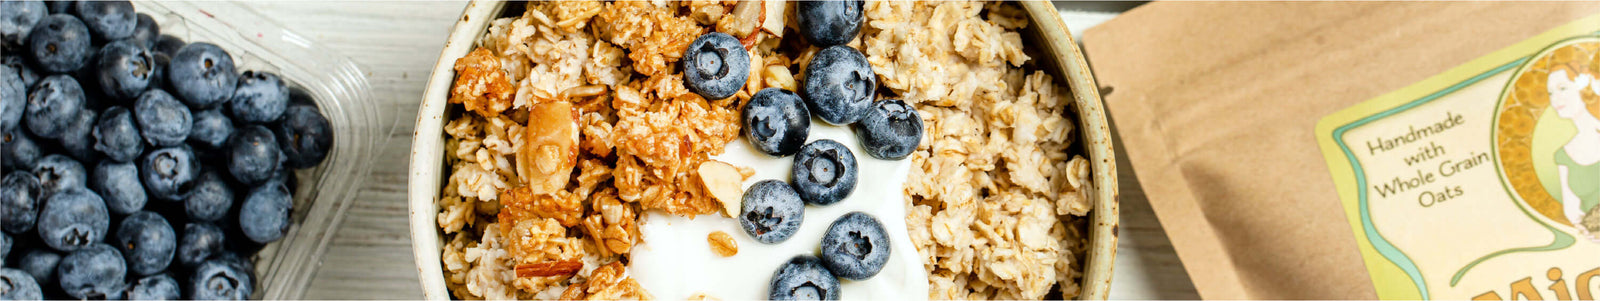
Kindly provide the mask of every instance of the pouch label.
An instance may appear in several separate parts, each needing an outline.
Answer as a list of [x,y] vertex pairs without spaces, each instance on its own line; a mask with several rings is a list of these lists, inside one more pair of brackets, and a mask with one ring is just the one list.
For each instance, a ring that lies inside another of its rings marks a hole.
[[1591,16],[1533,37],[1407,87],[1325,116],[1316,126],[1316,135],[1378,296],[1383,299],[1593,300],[1600,295],[1600,16]]

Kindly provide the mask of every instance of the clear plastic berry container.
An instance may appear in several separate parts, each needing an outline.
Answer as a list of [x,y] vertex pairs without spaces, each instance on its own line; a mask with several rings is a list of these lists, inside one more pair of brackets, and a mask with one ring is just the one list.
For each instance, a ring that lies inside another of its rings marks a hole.
[[203,41],[216,44],[232,54],[238,71],[261,70],[274,72],[313,96],[317,105],[330,122],[334,132],[334,145],[325,160],[317,166],[296,171],[297,188],[294,192],[290,230],[281,240],[267,245],[252,258],[256,269],[256,288],[252,297],[258,299],[298,299],[302,297],[321,262],[322,257],[349,207],[374,164],[373,152],[386,142],[393,129],[394,119],[381,117],[364,71],[348,57],[337,53],[300,34],[287,30],[276,22],[240,4],[227,2],[192,2],[134,1],[137,11],[151,15],[160,26],[160,33],[178,37],[187,42]]

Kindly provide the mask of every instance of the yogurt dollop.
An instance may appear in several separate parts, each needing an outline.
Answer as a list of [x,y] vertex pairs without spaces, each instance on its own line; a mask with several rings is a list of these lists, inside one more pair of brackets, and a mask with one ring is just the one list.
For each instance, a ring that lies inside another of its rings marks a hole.
[[[858,182],[853,192],[841,202],[826,206],[806,206],[801,228],[786,241],[770,245],[757,242],[744,232],[736,219],[717,214],[697,216],[693,218],[676,216],[653,209],[645,213],[640,226],[643,242],[633,247],[629,272],[653,297],[665,300],[682,300],[699,294],[724,300],[764,300],[768,298],[769,284],[778,267],[797,255],[818,255],[822,238],[830,224],[846,213],[860,211],[876,217],[888,232],[891,248],[889,261],[877,275],[864,281],[840,280],[843,300],[926,300],[928,296],[928,280],[920,256],[909,238],[905,219],[907,212],[903,186],[911,165],[910,158],[895,161],[879,160],[866,155],[849,127],[832,125],[813,119],[808,140],[832,139],[848,147],[858,160]],[[790,180],[793,156],[778,158],[759,152],[741,137],[727,146],[725,153],[712,159],[754,169],[757,173],[742,184],[744,188],[764,179]],[[716,231],[728,232],[738,244],[738,253],[730,257],[720,257],[711,250],[706,237]]]

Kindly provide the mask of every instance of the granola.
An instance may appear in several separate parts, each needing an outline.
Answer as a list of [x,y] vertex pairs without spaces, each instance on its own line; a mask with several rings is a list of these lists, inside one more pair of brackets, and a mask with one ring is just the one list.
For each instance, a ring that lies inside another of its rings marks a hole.
[[489,50],[480,48],[457,60],[454,69],[458,75],[457,80],[452,87],[449,102],[455,104],[462,104],[469,110],[481,115],[492,117],[509,108],[511,103],[511,84],[505,73],[501,71],[501,64]]
[[[639,2],[564,1],[530,3],[522,16],[495,20],[473,54],[458,60],[452,101],[466,110],[448,124],[451,173],[439,215],[440,228],[453,241],[445,247],[447,278],[456,297],[467,299],[540,298],[629,298],[648,297],[625,272],[622,264],[639,236],[637,226],[640,210],[655,209],[686,215],[720,212],[723,204],[704,188],[696,168],[738,135],[736,100],[708,101],[688,92],[670,68],[692,38],[711,29],[676,15],[676,9]],[[493,256],[467,256],[491,250]],[[695,125],[678,120],[703,120]]]
[[707,30],[687,17],[677,16],[676,9],[658,6],[646,1],[619,1],[611,3],[595,18],[600,37],[609,42],[630,50],[628,56],[637,71],[647,77],[671,72],[670,63],[676,62],[695,38]]
[[[650,295],[626,272],[632,246],[640,242],[639,222],[646,209],[690,217],[736,210],[736,186],[755,172],[709,159],[740,136],[738,107],[759,89],[774,87],[797,91],[805,65],[818,48],[781,39],[794,25],[792,10],[777,2],[699,0],[683,2],[619,1],[557,1],[528,3],[522,15],[494,20],[474,51],[455,62],[456,78],[449,101],[462,107],[445,127],[449,173],[436,217],[446,240],[443,257],[447,287],[460,299],[650,299]],[[1070,298],[1077,295],[1081,253],[1087,247],[1079,221],[1093,207],[1087,159],[1067,153],[1074,136],[1066,92],[1048,74],[1032,70],[1017,29],[1027,27],[1027,18],[1015,4],[964,2],[869,2],[862,34],[851,45],[862,50],[888,94],[917,106],[926,126],[923,143],[913,155],[911,173],[906,184],[908,230],[929,275],[931,299],[978,298],[1035,299],[1046,297]],[[749,80],[733,98],[709,101],[686,89],[674,65],[695,37],[714,30],[738,37],[752,56]],[[737,253],[737,245],[725,232],[706,237],[711,248],[729,257]]]

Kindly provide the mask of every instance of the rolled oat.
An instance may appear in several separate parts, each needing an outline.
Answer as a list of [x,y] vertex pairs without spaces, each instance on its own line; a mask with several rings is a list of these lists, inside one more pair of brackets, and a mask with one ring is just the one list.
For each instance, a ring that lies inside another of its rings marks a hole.
[[718,255],[724,257],[728,257],[736,255],[738,251],[738,245],[729,234],[723,231],[716,231],[708,234],[707,241],[710,248]]

